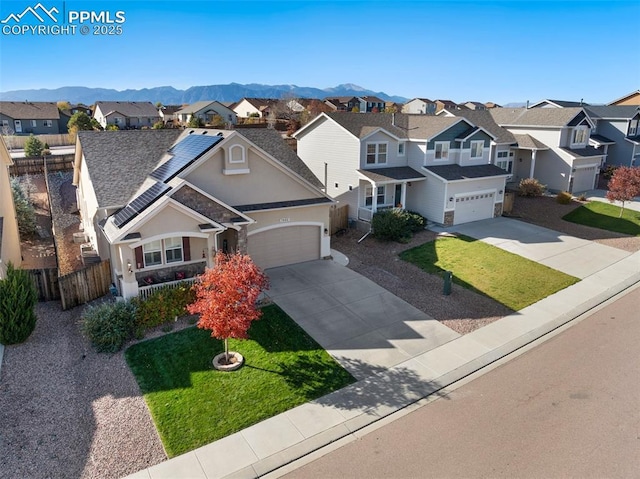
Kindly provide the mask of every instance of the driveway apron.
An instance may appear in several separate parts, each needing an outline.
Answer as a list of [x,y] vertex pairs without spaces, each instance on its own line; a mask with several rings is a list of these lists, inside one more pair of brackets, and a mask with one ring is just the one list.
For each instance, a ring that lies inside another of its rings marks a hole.
[[457,333],[368,279],[349,269],[332,261],[318,260],[266,270],[272,285],[267,295],[277,304],[357,379],[362,379],[383,368],[389,368],[459,337]]

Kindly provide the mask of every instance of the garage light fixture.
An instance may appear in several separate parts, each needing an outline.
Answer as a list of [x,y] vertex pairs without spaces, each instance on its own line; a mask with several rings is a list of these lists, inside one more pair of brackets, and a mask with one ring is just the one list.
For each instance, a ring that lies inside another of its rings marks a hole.
[[454,198],[452,197],[450,197],[449,200],[449,202],[453,202]]

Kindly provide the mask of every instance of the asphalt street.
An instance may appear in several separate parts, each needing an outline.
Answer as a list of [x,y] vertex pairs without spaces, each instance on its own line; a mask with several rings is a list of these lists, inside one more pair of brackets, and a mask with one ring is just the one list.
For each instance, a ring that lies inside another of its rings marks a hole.
[[640,477],[640,286],[636,286],[632,291],[548,340],[448,394],[324,455],[318,452],[289,466],[284,470],[290,471],[299,464],[305,464],[282,477],[301,479],[310,478],[515,478],[626,478]]

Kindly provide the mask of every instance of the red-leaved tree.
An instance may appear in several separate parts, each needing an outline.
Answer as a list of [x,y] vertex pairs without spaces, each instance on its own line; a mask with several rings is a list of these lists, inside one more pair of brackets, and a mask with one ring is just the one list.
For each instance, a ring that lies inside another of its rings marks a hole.
[[618,167],[608,183],[608,191],[605,197],[611,202],[618,201],[622,202],[622,206],[619,217],[622,217],[624,210],[624,202],[633,200],[636,197],[640,196],[640,167]]
[[219,252],[216,256],[215,266],[210,269],[206,269],[193,286],[197,299],[191,304],[187,306],[188,313],[200,315],[197,327],[211,330],[211,336],[217,339],[224,340],[225,350],[225,361],[229,362],[228,338],[246,339],[251,322],[260,318],[263,313],[256,306],[256,302],[261,292],[269,287],[268,279],[265,275],[249,256],[238,253],[227,255]]

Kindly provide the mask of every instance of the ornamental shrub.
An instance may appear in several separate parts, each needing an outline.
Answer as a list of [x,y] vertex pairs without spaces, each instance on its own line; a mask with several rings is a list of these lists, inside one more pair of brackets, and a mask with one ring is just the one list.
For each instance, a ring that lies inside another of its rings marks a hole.
[[38,300],[38,292],[27,270],[15,269],[10,261],[7,265],[6,276],[4,280],[0,280],[0,343],[7,345],[22,343],[29,337],[35,328],[37,318],[35,312],[35,306]]
[[136,307],[132,302],[124,301],[117,301],[115,302],[107,302],[93,306],[89,306],[83,311],[81,327],[83,333],[90,341],[98,352],[118,352],[128,340],[133,338],[139,331],[136,316]]
[[19,231],[20,235],[24,237],[31,237],[36,231],[36,222],[35,209],[28,195],[28,191],[30,183],[27,181],[23,186],[17,177],[12,177],[10,181]]
[[40,140],[32,134],[25,140],[24,147],[25,157],[36,157],[41,156],[43,151],[45,147],[41,140]]
[[397,208],[392,208],[379,211],[375,213],[372,219],[372,226],[375,237],[385,240],[397,241],[403,243],[407,243],[411,238],[413,233],[425,228],[426,221],[421,215]]
[[556,199],[557,203],[562,204],[570,204],[572,200],[572,194],[568,192],[564,191],[557,194]]
[[527,197],[539,197],[543,195],[546,189],[546,186],[541,184],[538,179],[532,178],[525,178],[520,181],[519,186],[519,195]]
[[161,289],[155,292],[146,299],[133,298],[132,301],[136,308],[136,312],[137,324],[143,329],[149,329],[173,320],[177,317],[183,316],[187,314],[186,306],[195,300],[195,295],[190,285],[186,285],[173,289]]

